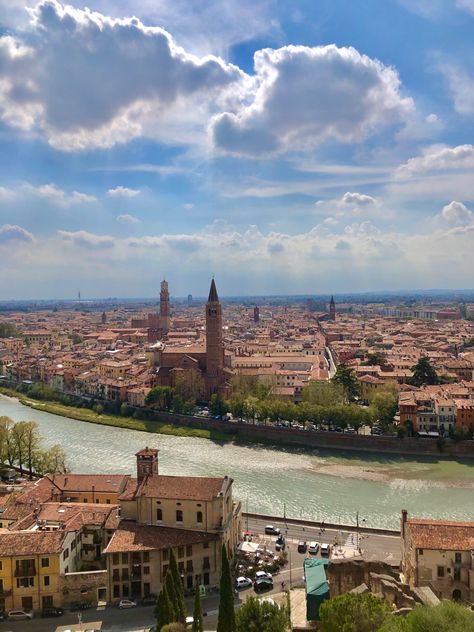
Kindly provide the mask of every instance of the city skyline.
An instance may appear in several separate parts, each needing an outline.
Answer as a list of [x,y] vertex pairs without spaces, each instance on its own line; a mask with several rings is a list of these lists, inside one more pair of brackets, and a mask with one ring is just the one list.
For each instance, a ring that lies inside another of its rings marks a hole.
[[80,287],[84,296],[151,296],[161,277],[169,280],[175,295],[205,295],[213,270],[222,296],[328,294],[389,290],[472,287],[474,219],[474,100],[474,70],[471,37],[474,20],[474,4],[468,0],[363,2],[301,2],[291,8],[275,0],[208,2],[195,6],[187,0],[155,2],[128,0],[118,7],[108,0],[62,4],[54,0],[31,3],[27,11],[18,0],[0,0],[0,252],[5,270],[0,287],[0,300],[74,297]]

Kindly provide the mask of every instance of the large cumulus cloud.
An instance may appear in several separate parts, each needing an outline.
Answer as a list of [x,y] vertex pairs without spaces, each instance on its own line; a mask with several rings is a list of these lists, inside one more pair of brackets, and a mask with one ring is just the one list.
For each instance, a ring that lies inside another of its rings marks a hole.
[[395,70],[350,48],[339,48],[333,45],[319,47],[287,46],[276,50],[266,49],[258,51],[254,57],[257,87],[252,101],[243,107],[217,115],[212,123],[211,132],[216,147],[229,153],[260,156],[291,147],[300,148],[330,138],[343,142],[359,142],[385,126],[401,122],[414,108],[412,100],[402,95],[399,77]]
[[126,141],[143,133],[152,133],[144,125],[154,125],[174,107],[187,109],[186,100],[190,98],[212,101],[213,97],[235,81],[241,80],[245,76],[238,68],[214,56],[196,57],[177,46],[170,34],[161,28],[145,26],[136,18],[116,19],[94,12],[61,5],[55,0],[44,0],[31,10],[32,22],[26,45],[10,36],[0,37],[0,119],[10,125],[27,129],[37,126],[45,131],[52,145],[65,149],[80,149],[92,146],[110,146],[117,142]]

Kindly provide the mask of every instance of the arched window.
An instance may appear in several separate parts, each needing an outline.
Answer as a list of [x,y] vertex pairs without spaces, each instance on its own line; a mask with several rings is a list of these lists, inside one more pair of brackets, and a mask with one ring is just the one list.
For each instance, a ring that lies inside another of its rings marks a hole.
[[196,518],[197,523],[202,523],[203,521],[203,515],[202,511],[197,511]]
[[183,522],[183,511],[181,510],[176,510],[176,522]]
[[161,508],[157,508],[156,513],[156,517],[157,521],[162,521],[163,517],[163,513]]

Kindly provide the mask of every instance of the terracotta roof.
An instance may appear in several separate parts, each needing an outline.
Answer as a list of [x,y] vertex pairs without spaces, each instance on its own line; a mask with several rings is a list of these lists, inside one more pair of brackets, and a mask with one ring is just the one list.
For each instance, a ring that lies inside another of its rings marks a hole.
[[408,519],[407,523],[410,531],[413,545],[416,548],[457,551],[466,550],[474,550],[474,522],[432,521],[434,520]]
[[62,543],[65,536],[65,532],[53,531],[41,531],[33,532],[29,531],[9,532],[4,531],[0,533],[0,557],[7,557],[29,555],[36,555],[58,553],[62,551]]
[[142,525],[132,521],[124,521],[120,522],[104,552],[108,554],[119,552],[150,551],[166,549],[180,546],[205,542],[215,541],[219,539],[219,535],[195,531],[157,526]]
[[64,475],[49,475],[47,478],[59,489],[64,492],[93,492],[93,488],[96,493],[112,492],[120,493],[125,486],[129,475],[106,475],[99,474],[95,475],[91,474],[68,474]]
[[226,482],[233,480],[226,477],[222,478],[210,477],[160,476],[149,476],[143,481],[138,490],[137,495],[155,498],[164,498],[188,500],[200,500],[209,501],[217,497],[222,490]]

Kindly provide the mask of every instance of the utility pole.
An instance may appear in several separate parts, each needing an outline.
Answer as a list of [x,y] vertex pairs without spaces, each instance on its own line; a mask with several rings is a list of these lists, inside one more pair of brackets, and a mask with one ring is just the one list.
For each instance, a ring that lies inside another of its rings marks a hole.
[[249,529],[249,520],[248,503],[248,495],[247,493],[246,502],[246,515],[247,513],[246,520],[246,530],[248,533]]

